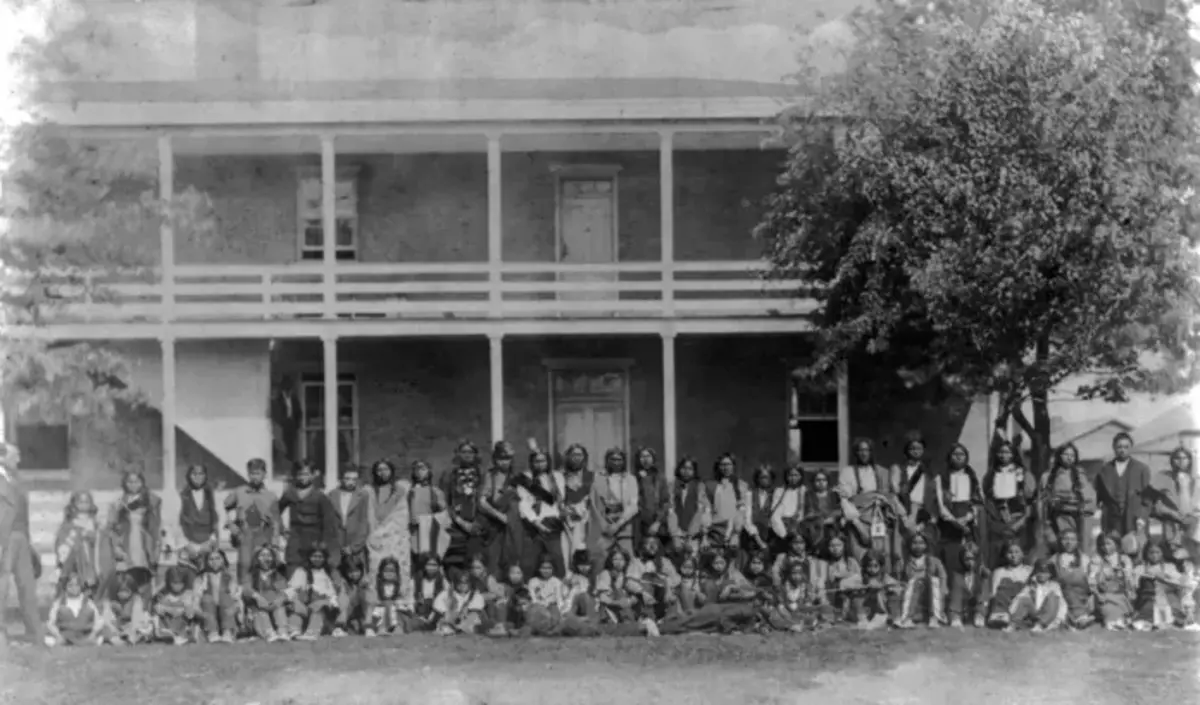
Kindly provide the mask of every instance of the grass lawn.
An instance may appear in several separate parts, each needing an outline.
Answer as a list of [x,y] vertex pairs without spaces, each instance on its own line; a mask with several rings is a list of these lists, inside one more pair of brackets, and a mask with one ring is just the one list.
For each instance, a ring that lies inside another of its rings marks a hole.
[[1042,635],[950,630],[871,633],[837,630],[816,635],[666,637],[661,639],[493,640],[481,637],[440,638],[426,635],[372,640],[353,638],[306,643],[88,649],[45,651],[14,647],[0,657],[0,703],[136,704],[210,703],[216,705],[301,705],[331,703],[342,705],[536,705],[629,705],[633,703],[708,703],[824,705],[879,704],[1089,703],[1099,705],[1200,703],[1200,634],[1176,632],[1148,634],[1089,632]]

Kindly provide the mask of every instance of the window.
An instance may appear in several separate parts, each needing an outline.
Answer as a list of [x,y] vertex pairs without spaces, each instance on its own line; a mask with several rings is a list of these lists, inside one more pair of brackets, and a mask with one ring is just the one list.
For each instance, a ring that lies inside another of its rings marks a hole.
[[828,390],[819,388],[807,381],[790,378],[788,392],[788,406],[789,449],[801,465],[835,465],[839,462],[838,407],[838,394],[836,388]]
[[[302,446],[303,459],[310,460],[319,468],[323,468],[325,463],[325,443],[324,424],[325,394],[324,383],[320,374],[303,377],[301,390]],[[338,378],[337,408],[338,428],[338,451],[339,465],[354,464],[358,463],[358,442],[359,432],[357,410],[357,384],[353,374],[340,374]]]
[[19,469],[23,471],[65,471],[70,469],[69,452],[69,426],[65,424],[37,423],[33,424],[17,424],[15,430],[17,445],[20,455]]
[[[324,256],[324,234],[322,209],[323,188],[319,169],[306,168],[300,171],[298,182],[298,228],[300,248],[301,260],[322,260]],[[335,212],[336,216],[335,257],[339,260],[355,260],[357,255],[358,215],[357,192],[357,168],[342,168],[337,171],[335,182]]]

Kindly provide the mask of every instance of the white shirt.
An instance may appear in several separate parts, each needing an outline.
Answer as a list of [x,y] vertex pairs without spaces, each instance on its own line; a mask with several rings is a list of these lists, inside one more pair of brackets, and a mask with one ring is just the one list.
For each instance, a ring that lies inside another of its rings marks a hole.
[[351,499],[353,498],[353,492],[343,491],[339,495],[340,512],[344,520],[347,516]]
[[[916,481],[910,485],[910,498],[914,506],[920,505],[924,500],[924,490],[926,479],[925,473],[923,473]],[[911,479],[920,465],[919,463],[909,463],[905,469],[905,476]]]
[[205,493],[203,489],[194,489],[191,491],[193,500],[197,509],[205,509]]
[[1017,496],[1017,488],[1019,479],[1016,465],[1009,465],[1009,466],[996,469],[993,479],[992,493],[995,500],[1006,500],[1011,499]]
[[1114,466],[1118,477],[1122,477],[1125,473],[1129,463],[1128,459],[1124,460],[1114,460]]
[[82,593],[79,597],[66,597],[63,601],[63,608],[69,610],[74,616],[78,616],[81,612],[84,605],[85,597]]

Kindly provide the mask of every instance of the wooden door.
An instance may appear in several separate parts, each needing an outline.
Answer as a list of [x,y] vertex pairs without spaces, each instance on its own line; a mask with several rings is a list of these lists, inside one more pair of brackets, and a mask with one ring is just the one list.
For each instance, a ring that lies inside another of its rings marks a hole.
[[[559,181],[559,262],[571,264],[611,264],[617,260],[615,229],[615,182],[612,178],[590,179],[569,178]],[[610,270],[562,273],[558,280],[576,282],[612,282],[616,280],[615,273]],[[615,291],[580,290],[560,292],[559,298],[566,300],[601,300],[618,298]]]
[[579,443],[587,448],[592,469],[598,469],[602,466],[604,452],[614,447],[625,450],[625,420],[623,404],[612,401],[573,401],[556,404],[555,413],[556,446],[560,453],[573,443]]

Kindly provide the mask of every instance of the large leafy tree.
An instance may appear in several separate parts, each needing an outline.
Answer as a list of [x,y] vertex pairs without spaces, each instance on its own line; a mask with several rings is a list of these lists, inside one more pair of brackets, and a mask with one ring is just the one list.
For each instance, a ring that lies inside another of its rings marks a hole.
[[1035,473],[1048,462],[1050,437],[1049,392],[1074,377],[1089,376],[1079,395],[1121,402],[1134,389],[1175,387],[1194,378],[1189,320],[1198,300],[1196,240],[1197,112],[1185,2],[1164,0],[1147,9],[1122,0],[950,0],[918,7],[884,0],[851,17],[855,40],[847,50],[844,70],[830,76],[801,75],[804,99],[783,116],[795,143],[759,231],[778,276],[807,278],[818,301],[818,351],[802,373],[817,378],[848,362],[860,383],[938,392],[951,396],[998,393],[1003,403],[997,429],[1014,419],[1031,439]]
[[117,348],[107,344],[56,340],[47,330],[73,313],[72,307],[84,303],[103,303],[113,295],[107,282],[130,278],[153,281],[159,261],[159,229],[165,222],[178,232],[200,237],[213,227],[206,198],[190,189],[168,202],[158,198],[156,176],[158,161],[154,141],[92,139],[60,129],[44,118],[42,107],[59,82],[81,77],[78,60],[105,40],[78,0],[51,3],[19,0],[12,4],[13,12],[40,13],[46,20],[45,32],[26,37],[9,60],[20,80],[16,85],[25,113],[18,122],[2,125],[4,173],[0,220],[0,321],[6,332],[0,339],[3,367],[0,373],[0,398],[6,401],[6,412],[26,418],[110,417],[119,404],[141,401],[129,381],[129,365]]

